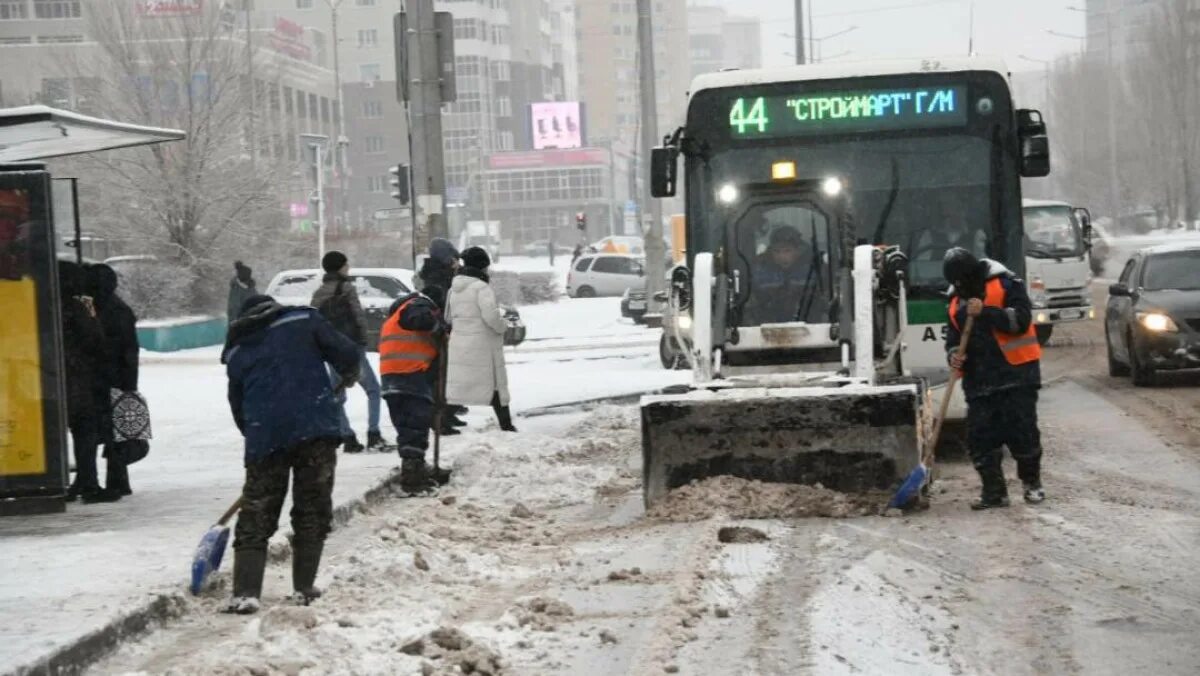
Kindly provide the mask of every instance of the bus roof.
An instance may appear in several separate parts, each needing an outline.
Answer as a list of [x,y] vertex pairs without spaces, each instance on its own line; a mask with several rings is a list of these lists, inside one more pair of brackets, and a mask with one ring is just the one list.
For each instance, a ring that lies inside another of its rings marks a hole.
[[1023,199],[1022,202],[1022,207],[1025,208],[1065,207],[1070,208],[1072,205],[1066,202],[1053,200]]
[[828,80],[860,77],[943,72],[989,71],[998,73],[1007,79],[1009,72],[1003,58],[980,56],[960,57],[909,59],[800,65],[758,69],[734,70],[702,74],[693,79],[690,97],[706,90],[740,86],[814,80]]

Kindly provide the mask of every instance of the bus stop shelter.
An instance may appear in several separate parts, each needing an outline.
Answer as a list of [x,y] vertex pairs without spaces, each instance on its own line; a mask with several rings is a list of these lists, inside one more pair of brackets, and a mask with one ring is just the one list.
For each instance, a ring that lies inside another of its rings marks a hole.
[[64,510],[68,471],[67,424],[63,346],[50,175],[42,160],[185,139],[182,131],[120,123],[41,106],[0,109],[0,318],[0,417],[0,515]]

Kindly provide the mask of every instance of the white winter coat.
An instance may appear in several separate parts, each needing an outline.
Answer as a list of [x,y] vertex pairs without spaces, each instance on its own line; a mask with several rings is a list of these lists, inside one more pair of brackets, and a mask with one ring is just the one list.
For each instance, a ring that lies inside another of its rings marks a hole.
[[447,302],[447,314],[452,327],[450,335],[447,366],[446,399],[449,403],[459,405],[489,405],[494,392],[499,392],[501,405],[508,405],[510,399],[503,348],[503,338],[508,325],[503,312],[499,307],[493,289],[480,279],[459,274],[453,280]]

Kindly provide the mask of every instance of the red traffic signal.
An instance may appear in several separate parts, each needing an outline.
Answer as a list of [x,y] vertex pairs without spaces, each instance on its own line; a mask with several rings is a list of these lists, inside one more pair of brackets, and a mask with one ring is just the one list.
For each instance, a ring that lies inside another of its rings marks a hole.
[[576,215],[576,223],[577,229],[582,231],[587,229],[587,217],[586,213],[582,212],[578,212]]

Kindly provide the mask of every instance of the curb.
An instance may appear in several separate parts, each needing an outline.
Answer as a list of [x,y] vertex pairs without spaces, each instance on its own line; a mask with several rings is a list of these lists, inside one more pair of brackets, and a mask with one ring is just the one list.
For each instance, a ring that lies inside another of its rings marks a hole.
[[651,390],[643,392],[631,393],[582,400],[529,409],[524,411],[514,412],[515,416],[523,418],[533,418],[560,414],[578,409],[587,410],[602,405],[625,405],[638,403],[643,396],[657,394],[662,390]]
[[[4,676],[62,676],[79,674],[114,651],[125,642],[141,638],[163,625],[184,615],[190,606],[190,596],[183,591],[174,593],[159,593],[139,607],[82,636],[33,663],[19,666],[14,669],[3,672]],[[332,521],[333,531],[338,530],[351,521],[355,513],[387,496],[399,481],[400,473],[398,469],[393,469],[360,497],[353,498],[335,507]],[[286,535],[287,542],[273,544],[268,553],[269,562],[277,563],[291,555],[291,532]],[[186,581],[181,579],[179,587],[183,589]]]

